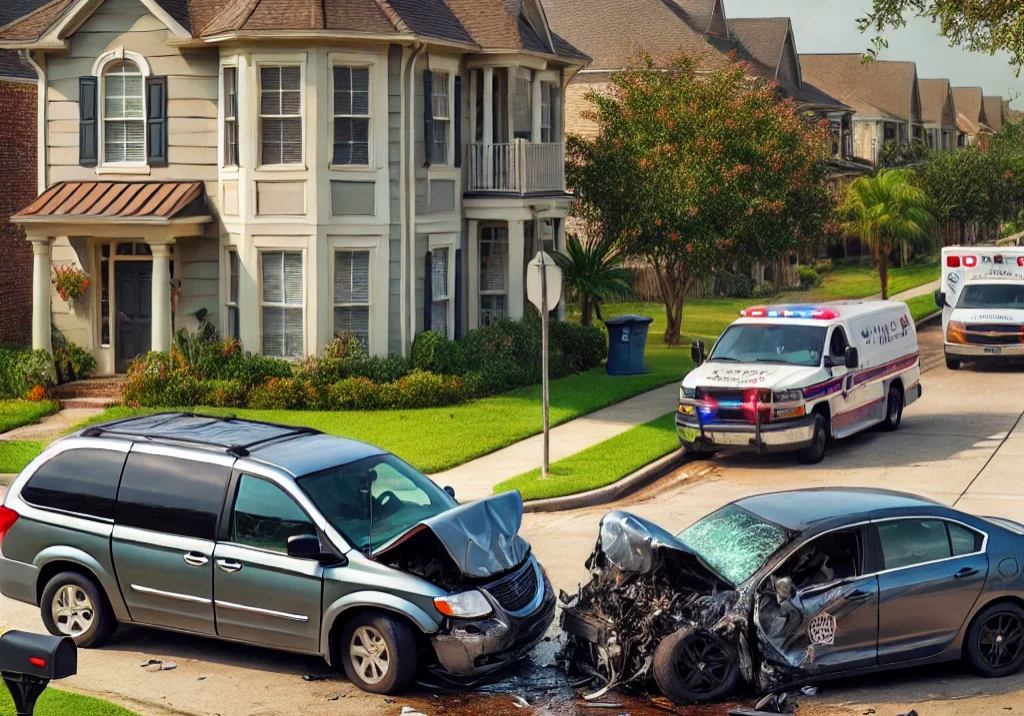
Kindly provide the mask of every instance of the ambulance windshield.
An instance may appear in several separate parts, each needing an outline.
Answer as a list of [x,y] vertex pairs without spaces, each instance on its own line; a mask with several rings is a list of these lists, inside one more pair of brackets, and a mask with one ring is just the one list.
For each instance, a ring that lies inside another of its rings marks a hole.
[[827,327],[786,324],[735,324],[727,329],[718,342],[709,358],[709,362],[769,363],[803,366],[818,366],[822,361]]
[[959,309],[1019,309],[1024,310],[1024,284],[1008,283],[989,283],[987,284],[973,284],[965,287],[956,306]]

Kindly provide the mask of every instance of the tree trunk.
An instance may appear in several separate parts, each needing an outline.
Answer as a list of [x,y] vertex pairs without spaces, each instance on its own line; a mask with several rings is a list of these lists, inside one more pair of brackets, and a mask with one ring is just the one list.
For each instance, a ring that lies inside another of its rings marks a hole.
[[595,299],[593,304],[594,312],[598,321],[604,322],[604,320],[601,311],[600,304],[599,300]]
[[589,297],[585,293],[581,293],[580,303],[581,301],[581,326],[592,326],[591,306]]
[[687,288],[689,279],[686,270],[678,266],[663,270],[660,266],[655,265],[654,268],[666,313],[667,323],[664,338],[664,344],[671,346],[679,345],[681,338],[681,323]]
[[887,301],[889,296],[888,292],[889,276],[889,252],[887,247],[883,246],[878,253],[878,267],[880,278],[882,299]]

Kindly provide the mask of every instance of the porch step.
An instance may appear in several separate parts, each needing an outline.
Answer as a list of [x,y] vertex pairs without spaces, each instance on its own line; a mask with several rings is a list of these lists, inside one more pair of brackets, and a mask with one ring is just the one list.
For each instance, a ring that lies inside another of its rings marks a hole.
[[120,377],[105,377],[72,382],[59,386],[53,391],[55,397],[59,400],[86,398],[109,398],[114,399],[119,398],[122,384],[124,379]]
[[97,409],[102,410],[119,403],[119,398],[109,397],[76,397],[74,398],[63,398],[59,399],[59,403],[61,410],[76,409]]

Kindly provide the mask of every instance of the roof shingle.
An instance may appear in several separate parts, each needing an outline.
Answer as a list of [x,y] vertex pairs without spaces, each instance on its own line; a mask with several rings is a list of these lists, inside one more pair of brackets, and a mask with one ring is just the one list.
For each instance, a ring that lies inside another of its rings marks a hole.
[[951,121],[955,123],[955,109],[951,118],[945,114],[951,99],[951,86],[948,79],[920,79],[919,84],[922,103],[922,119],[925,123],[942,125],[946,125]]
[[992,131],[997,133],[1001,131],[1004,125],[1004,109],[1003,98],[1000,96],[985,96],[983,99],[987,124]]
[[957,115],[957,127],[963,134],[975,135],[987,128],[983,99],[983,90],[979,87],[954,87],[952,91]]
[[916,74],[916,65],[911,62],[877,61],[864,63],[860,54],[801,54],[800,59],[804,79],[850,107],[858,114],[864,117],[883,118],[904,121],[918,121],[913,109]]

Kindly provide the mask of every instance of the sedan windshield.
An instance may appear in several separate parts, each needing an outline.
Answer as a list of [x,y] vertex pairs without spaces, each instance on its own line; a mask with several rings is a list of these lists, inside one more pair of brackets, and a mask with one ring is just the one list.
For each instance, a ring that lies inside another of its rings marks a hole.
[[770,363],[804,366],[817,366],[821,363],[827,331],[826,327],[785,324],[734,324],[723,333],[709,358],[711,362]]
[[297,483],[333,527],[338,531],[357,549],[368,555],[372,548],[383,544],[407,531],[418,523],[455,507],[457,503],[444,491],[414,468],[393,455],[385,454],[368,458],[298,478]]
[[679,534],[677,538],[702,558],[733,586],[737,586],[754,574],[774,553],[789,541],[789,533],[782,527],[762,519],[734,505],[727,506],[701,519]]
[[963,309],[1024,309],[1024,285],[1007,283],[998,284],[980,284],[968,285],[963,291],[956,307]]

